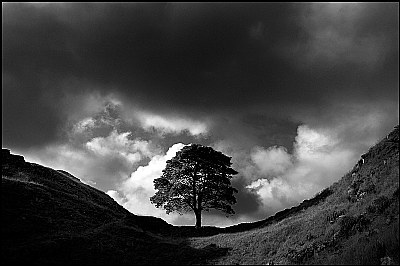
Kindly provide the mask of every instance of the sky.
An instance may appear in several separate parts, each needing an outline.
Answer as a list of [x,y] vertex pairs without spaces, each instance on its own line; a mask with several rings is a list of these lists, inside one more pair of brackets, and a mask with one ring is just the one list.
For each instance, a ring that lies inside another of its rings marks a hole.
[[158,216],[174,225],[194,225],[194,214],[167,214],[150,203],[149,199],[154,193],[153,180],[160,176],[166,164],[183,146],[195,143],[209,146],[231,157],[232,168],[239,172],[231,181],[237,191],[234,215],[227,217],[224,213],[213,211],[203,214],[203,225],[225,226],[260,220],[311,197],[338,180],[351,169],[363,153],[389,133],[399,122],[399,3],[2,3],[2,58],[3,75],[2,98],[2,147],[25,156],[26,160],[69,172],[84,182],[105,192],[134,214]]

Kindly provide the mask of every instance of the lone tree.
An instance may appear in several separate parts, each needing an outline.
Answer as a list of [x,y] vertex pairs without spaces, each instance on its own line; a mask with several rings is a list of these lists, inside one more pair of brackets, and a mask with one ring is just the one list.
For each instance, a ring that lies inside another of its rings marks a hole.
[[165,209],[167,214],[173,212],[177,212],[181,214],[185,212],[193,211],[196,218],[196,228],[201,228],[201,212],[216,209],[224,212],[228,214],[235,214],[231,206],[237,202],[233,194],[239,192],[231,186],[230,180],[237,172],[231,168],[231,158],[211,148],[197,144],[192,144],[181,149],[172,159],[167,161],[166,167],[163,171],[162,176],[154,180],[154,184],[156,191],[155,195],[149,199],[156,207]]

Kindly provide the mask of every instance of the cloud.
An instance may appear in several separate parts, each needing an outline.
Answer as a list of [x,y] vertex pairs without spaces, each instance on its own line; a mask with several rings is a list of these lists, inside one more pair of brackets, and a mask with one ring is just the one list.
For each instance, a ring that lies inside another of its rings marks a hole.
[[103,190],[107,190],[114,187],[116,182],[126,177],[137,167],[138,163],[134,164],[130,163],[125,157],[112,155],[108,156],[103,156],[95,154],[86,149],[79,148],[69,144],[53,144],[39,149],[37,148],[25,151],[24,155],[28,161],[37,163],[56,169],[66,170],[84,182],[94,184],[96,188]]
[[123,205],[125,203],[126,199],[122,196],[120,195],[118,191],[114,190],[109,190],[105,193],[115,200],[118,204]]
[[292,164],[291,157],[287,152],[286,148],[282,147],[273,146],[268,148],[265,150],[260,147],[256,147],[251,154],[251,158],[252,160],[258,168],[261,174],[265,173],[270,174],[274,176],[281,174],[287,170]]
[[220,216],[221,221],[229,221],[230,224],[234,224],[238,221],[251,221],[263,219],[285,208],[291,207],[306,199],[313,197],[318,192],[334,183],[350,170],[359,159],[360,155],[364,153],[375,143],[386,134],[382,129],[388,126],[381,109],[366,109],[361,105],[353,105],[350,111],[342,106],[342,110],[331,117],[325,117],[325,123],[313,123],[309,125],[304,124],[297,127],[297,135],[293,138],[292,149],[276,145],[267,146],[255,145],[246,148],[235,142],[225,140],[214,143],[213,147],[220,150],[232,157],[233,168],[239,170],[239,175],[232,180],[233,185],[240,190],[237,195],[238,203],[232,207],[236,210],[236,217],[227,219],[221,214],[214,214],[214,218]]
[[[311,3],[247,3],[230,4],[220,3],[156,3],[152,4],[94,3],[48,4],[9,3],[4,5],[3,36],[4,74],[3,95],[6,100],[3,104],[4,142],[7,146],[22,148],[37,147],[60,141],[60,132],[68,120],[78,121],[89,117],[105,96],[112,95],[147,113],[141,120],[144,128],[173,134],[187,130],[188,134],[197,135],[210,131],[210,124],[221,117],[226,117],[240,127],[237,120],[249,113],[286,119],[308,108],[318,109],[311,116],[319,117],[319,111],[328,112],[325,107],[341,101],[334,96],[345,95],[349,102],[358,101],[368,104],[370,98],[382,100],[382,105],[397,106],[398,86],[398,15],[395,3],[345,3],[339,4]],[[222,124],[219,129],[226,127],[230,128],[230,124]],[[208,120],[204,123],[205,113]]]
[[260,197],[261,201],[261,208],[258,210],[260,214],[258,215],[266,217],[273,214],[278,211],[287,208],[296,204],[302,197],[297,188],[293,187],[289,184],[283,179],[279,178],[275,178],[271,180],[261,178],[247,186],[247,188],[255,190]]
[[122,202],[124,207],[131,212],[138,215],[150,215],[162,218],[169,222],[171,222],[178,217],[176,214],[167,215],[164,210],[158,209],[150,203],[150,197],[155,194],[153,180],[161,176],[162,172],[166,165],[166,161],[172,158],[185,145],[181,143],[177,143],[170,147],[165,155],[155,155],[147,165],[138,167],[130,176],[130,177],[121,184],[118,189],[119,193],[124,196],[118,196],[118,194],[114,192],[110,192],[109,195],[113,197],[117,201]]
[[154,152],[150,150],[149,146],[149,142],[137,139],[135,140],[131,140],[128,138],[131,134],[131,132],[118,133],[117,130],[113,130],[108,137],[96,137],[92,139],[86,143],[86,147],[91,151],[98,155],[103,156],[119,156],[124,158],[130,163],[136,163],[142,160],[142,156],[150,157],[154,157]]
[[263,206],[260,210],[263,213],[267,213],[271,214],[277,211],[294,205],[305,199],[310,198],[323,189],[336,181],[348,171],[349,171],[358,159],[359,155],[352,150],[341,145],[341,140],[337,139],[333,130],[331,132],[311,128],[305,125],[298,127],[293,153],[290,154],[282,147],[273,146],[266,149],[258,148],[252,152],[251,156],[260,178],[246,187],[256,190],[261,199]]
[[74,125],[73,130],[75,134],[78,133],[78,134],[83,133],[89,130],[94,127],[95,127],[95,121],[92,117],[88,117],[83,119]]
[[[393,52],[393,44],[395,40],[395,35],[386,35],[388,28],[387,20],[396,16],[390,9],[390,5],[383,5],[367,3],[362,4],[358,3],[313,3],[305,5],[300,5],[298,22],[306,38],[299,42],[288,44],[288,47],[284,47],[290,56],[295,52],[301,60],[296,59],[299,67],[304,67],[311,64],[340,64],[363,65],[364,67],[375,68],[381,67],[384,61],[386,56]],[[376,25],[369,25],[373,19],[370,19],[379,12],[383,17],[374,17]]]
[[199,135],[203,135],[207,133],[207,127],[206,123],[189,119],[178,117],[169,117],[147,113],[145,112],[140,112],[136,114],[140,122],[142,127],[146,130],[155,130],[162,134],[166,134],[170,133],[173,134],[177,134],[181,133],[185,131],[189,132],[193,136]]
[[[115,184],[127,178],[139,165],[160,153],[160,149],[150,141],[146,141],[139,138],[131,138],[132,132],[119,132],[115,129],[104,137],[92,137],[88,133],[89,138],[82,143],[75,143],[75,140],[64,144],[52,144],[39,149],[35,148],[31,149],[24,153],[28,160],[46,165],[55,169],[61,169],[66,170],[75,176],[86,182],[94,182],[98,188],[108,190],[115,187]],[[91,121],[86,125],[93,125]],[[77,123],[78,127],[83,123]]]

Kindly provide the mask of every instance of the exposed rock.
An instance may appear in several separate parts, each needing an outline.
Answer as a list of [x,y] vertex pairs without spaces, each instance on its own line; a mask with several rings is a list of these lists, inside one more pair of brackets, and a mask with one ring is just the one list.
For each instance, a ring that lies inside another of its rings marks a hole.
[[395,265],[395,262],[394,264],[393,259],[388,256],[384,256],[386,257],[381,258],[381,265]]

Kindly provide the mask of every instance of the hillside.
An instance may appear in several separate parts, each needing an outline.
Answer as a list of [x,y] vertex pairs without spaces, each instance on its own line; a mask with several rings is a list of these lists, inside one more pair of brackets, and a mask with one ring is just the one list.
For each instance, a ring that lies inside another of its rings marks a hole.
[[398,125],[390,134],[362,155],[355,167],[338,181],[318,194],[314,198],[304,201],[297,206],[282,211],[264,220],[253,223],[242,224],[222,229],[223,233],[205,237],[190,237],[190,244],[197,249],[209,245],[229,249],[228,254],[209,263],[216,264],[368,264],[399,264],[399,130]]
[[10,154],[10,150],[2,149],[2,203],[1,228],[2,242],[1,246],[2,262],[11,263],[45,263],[68,264],[74,263],[111,264],[187,264],[204,261],[219,253],[209,249],[195,249],[188,246],[184,238],[174,239],[163,235],[171,231],[173,226],[168,224],[159,218],[133,215],[117,203],[105,193],[83,183],[78,179],[65,171],[48,168],[37,164],[26,162],[22,156]]
[[159,218],[133,215],[103,192],[83,183],[77,178],[62,170],[55,170],[37,164],[26,162],[22,156],[10,154],[10,150],[2,149],[2,248],[3,261],[8,263],[107,264],[306,264],[399,264],[399,230],[399,130],[398,125],[390,134],[370,149],[351,170],[338,181],[311,198],[294,207],[283,210],[268,218],[252,223],[245,223],[224,228],[206,227],[196,230],[192,227],[171,226]]

